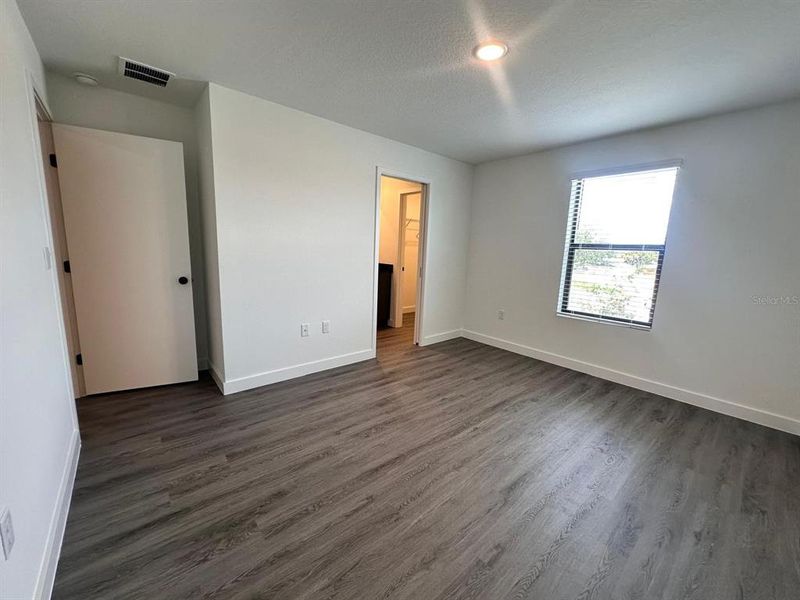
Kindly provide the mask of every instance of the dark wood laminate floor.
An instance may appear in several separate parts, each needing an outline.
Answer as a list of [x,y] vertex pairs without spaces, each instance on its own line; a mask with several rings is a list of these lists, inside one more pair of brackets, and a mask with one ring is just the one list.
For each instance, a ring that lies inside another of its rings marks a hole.
[[223,398],[208,377],[196,383],[89,398],[79,403],[83,448],[54,594],[55,598],[121,598],[442,599],[456,598],[621,599],[796,599],[800,597],[800,439],[792,436],[461,339],[425,348],[412,347],[408,328],[380,332],[379,359]]

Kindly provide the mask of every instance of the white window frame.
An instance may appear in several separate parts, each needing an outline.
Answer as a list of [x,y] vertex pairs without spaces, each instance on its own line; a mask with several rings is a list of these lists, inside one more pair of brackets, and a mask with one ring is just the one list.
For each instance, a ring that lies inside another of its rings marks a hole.
[[[676,177],[672,193],[672,200],[667,225],[667,235],[679,177],[683,161],[678,159],[665,161],[575,173],[570,178],[570,193],[564,250],[556,316],[647,331],[653,328],[657,295],[660,287],[662,269],[666,251],[666,236],[663,244],[653,245],[619,244],[596,244],[576,243],[574,239],[577,231],[576,221],[580,211],[581,192],[579,187],[585,179],[618,175],[625,175],[657,170],[676,169]],[[650,251],[659,252],[658,256],[651,308],[648,322],[643,322],[569,310],[567,308],[573,263],[570,259],[577,249],[629,250]]]

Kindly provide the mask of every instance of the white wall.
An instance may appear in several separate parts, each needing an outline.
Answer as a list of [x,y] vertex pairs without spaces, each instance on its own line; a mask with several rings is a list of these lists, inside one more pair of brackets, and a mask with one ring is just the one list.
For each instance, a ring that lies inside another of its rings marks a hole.
[[198,160],[198,198],[200,205],[204,255],[205,305],[207,319],[208,353],[208,361],[209,371],[219,384],[224,380],[225,368],[222,331],[222,310],[220,298],[219,255],[216,221],[216,207],[214,177],[210,104],[210,96],[208,86],[196,105],[194,112],[194,121],[197,138]]
[[0,149],[0,203],[2,207],[0,267],[0,503],[11,510],[17,540],[8,562],[0,562],[0,598],[28,599],[49,593],[63,530],[64,498],[68,500],[77,457],[79,439],[54,269],[45,269],[44,252],[52,246],[46,211],[34,108],[30,101],[28,73],[32,75],[40,94],[45,94],[45,79],[41,61],[13,0],[0,0],[0,82]]
[[[209,85],[217,239],[219,246],[219,274],[226,391],[234,391],[374,356],[374,307],[376,167],[394,168],[394,173],[430,182],[429,236],[422,344],[459,334],[465,278],[472,166],[215,85]],[[300,323],[311,323],[311,337],[300,338]],[[323,319],[331,320],[331,333],[322,336],[319,325]]]
[[420,184],[385,176],[381,178],[380,203],[380,231],[379,262],[396,265],[397,261],[399,233],[400,203],[400,194],[421,190]]
[[197,352],[200,368],[204,368],[208,356],[205,308],[203,241],[198,194],[197,171],[198,152],[194,110],[102,87],[90,87],[81,85],[72,79],[52,72],[47,72],[47,84],[50,107],[56,122],[91,128],[174,141],[183,142],[191,259]]
[[[800,305],[765,305],[754,302],[754,297],[800,296],[800,177],[800,103],[796,102],[731,114],[480,165],[475,172],[465,327],[467,336],[734,415],[800,433]],[[555,317],[566,223],[571,173],[678,158],[683,160],[671,216],[663,272],[652,332]],[[505,321],[496,320],[497,309],[506,309]]]
[[402,312],[414,312],[416,307],[417,291],[417,273],[420,247],[418,235],[421,236],[420,221],[421,195],[407,196],[405,220],[416,219],[415,223],[404,223],[405,231],[402,266],[404,266],[402,290]]

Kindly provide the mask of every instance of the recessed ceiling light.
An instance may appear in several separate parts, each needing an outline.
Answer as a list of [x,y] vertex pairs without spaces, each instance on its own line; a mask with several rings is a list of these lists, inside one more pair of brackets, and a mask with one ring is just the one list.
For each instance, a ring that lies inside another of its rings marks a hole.
[[94,77],[90,75],[84,73],[78,72],[74,72],[73,76],[78,83],[89,86],[94,87],[98,85],[98,80]]
[[474,48],[473,53],[476,58],[483,61],[495,61],[505,56],[509,50],[505,43],[495,40],[489,40],[479,44],[479,45]]

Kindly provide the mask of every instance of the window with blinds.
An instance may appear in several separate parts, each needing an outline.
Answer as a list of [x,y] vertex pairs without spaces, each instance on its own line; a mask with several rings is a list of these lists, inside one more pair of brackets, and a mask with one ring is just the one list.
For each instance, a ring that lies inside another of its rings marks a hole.
[[667,228],[678,167],[669,167],[574,179],[572,185],[558,310],[559,314],[646,328],[652,326],[661,270],[664,257]]

